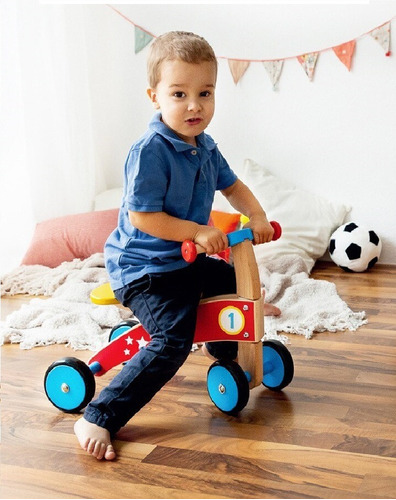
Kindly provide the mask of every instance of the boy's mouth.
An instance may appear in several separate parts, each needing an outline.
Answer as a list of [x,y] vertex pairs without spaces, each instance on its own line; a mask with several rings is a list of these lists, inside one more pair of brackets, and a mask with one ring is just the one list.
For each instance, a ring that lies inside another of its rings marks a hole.
[[201,123],[202,119],[203,118],[189,118],[191,119],[187,119],[186,122],[190,125],[196,125],[200,123]]

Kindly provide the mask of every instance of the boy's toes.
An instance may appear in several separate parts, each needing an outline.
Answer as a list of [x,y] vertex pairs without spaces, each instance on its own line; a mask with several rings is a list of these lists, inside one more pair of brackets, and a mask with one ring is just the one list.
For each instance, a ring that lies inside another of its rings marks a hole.
[[273,305],[265,303],[264,306],[264,316],[278,316],[281,314],[281,310],[277,307]]
[[74,427],[75,433],[82,448],[89,454],[100,460],[104,458],[107,460],[112,460],[117,456],[111,443],[109,431],[101,427],[87,421],[83,417],[76,421]]
[[116,456],[113,446],[110,443],[105,450],[104,457],[107,460],[113,460]]
[[86,449],[87,453],[93,455],[95,451],[95,447],[97,443],[98,442],[94,439],[90,439],[85,449]]
[[98,441],[95,445],[92,455],[99,460],[101,460],[104,456],[106,450],[106,446],[105,443],[99,442]]

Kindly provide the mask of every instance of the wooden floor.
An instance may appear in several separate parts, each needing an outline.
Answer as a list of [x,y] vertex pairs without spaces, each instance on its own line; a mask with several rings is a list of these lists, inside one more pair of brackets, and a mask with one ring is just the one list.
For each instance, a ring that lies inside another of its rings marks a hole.
[[[311,341],[292,334],[289,347],[295,363],[295,376],[292,384],[279,394],[271,393],[263,387],[252,390],[248,404],[237,419],[219,412],[210,401],[206,391],[206,372],[210,362],[199,352],[193,353],[174,379],[120,432],[114,444],[119,458],[113,462],[100,462],[80,450],[72,431],[77,416],[59,412],[47,400],[43,390],[43,375],[51,362],[65,355],[74,355],[86,361],[92,353],[85,351],[74,352],[63,346],[52,346],[23,351],[16,344],[1,347],[2,386],[1,391],[1,498],[396,498],[396,267],[376,266],[369,273],[349,274],[329,264],[321,264],[312,277],[334,281],[341,296],[354,311],[365,310],[370,323],[355,332],[317,334]],[[21,299],[3,300],[3,316],[20,305]],[[114,375],[114,371],[97,380],[98,390]]]

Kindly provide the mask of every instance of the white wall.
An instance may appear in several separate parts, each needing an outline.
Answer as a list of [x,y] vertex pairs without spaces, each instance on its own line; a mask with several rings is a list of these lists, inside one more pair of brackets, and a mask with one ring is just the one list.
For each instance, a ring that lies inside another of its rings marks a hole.
[[[349,218],[375,229],[383,240],[382,262],[396,265],[396,46],[391,57],[386,57],[383,48],[368,35],[358,39],[350,73],[331,51],[322,52],[318,60],[314,80],[310,82],[296,59],[285,60],[278,91],[273,91],[268,77],[261,63],[252,63],[241,81],[235,87],[226,60],[219,60],[216,115],[208,131],[214,138],[234,169],[240,173],[244,158],[249,157],[266,166],[279,175],[290,179],[300,187],[353,206]],[[218,56],[246,59],[283,58],[334,46],[356,38],[396,15],[396,2],[383,2],[379,5],[191,5],[118,5],[118,9],[135,22],[156,35],[175,29],[191,30],[204,36],[213,46]],[[118,187],[122,182],[122,168],[129,146],[145,130],[153,111],[145,93],[146,85],[145,64],[147,49],[134,55],[134,27],[105,5],[86,6],[87,37],[91,58],[93,100],[92,107],[96,120],[96,141],[107,188]]]

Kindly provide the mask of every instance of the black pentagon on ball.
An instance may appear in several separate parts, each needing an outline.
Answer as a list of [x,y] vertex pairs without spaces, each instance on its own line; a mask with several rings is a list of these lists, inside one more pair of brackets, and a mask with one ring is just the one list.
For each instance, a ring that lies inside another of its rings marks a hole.
[[347,255],[350,260],[354,260],[360,258],[362,249],[361,248],[360,246],[354,243],[351,243],[346,249],[345,251]]
[[348,272],[352,273],[353,271],[349,268],[345,266],[339,266],[340,268],[347,272]]
[[344,232],[351,232],[357,228],[358,226],[354,223],[352,222],[348,224],[344,227]]
[[332,254],[333,254],[334,251],[336,246],[336,242],[335,239],[331,239],[329,245],[329,253]]
[[375,264],[378,260],[378,257],[373,257],[375,258],[371,259],[369,263],[368,262],[368,266],[367,269],[371,269]]
[[369,238],[370,242],[374,244],[376,246],[378,246],[379,242],[379,238],[377,234],[372,230],[370,230],[369,233]]

